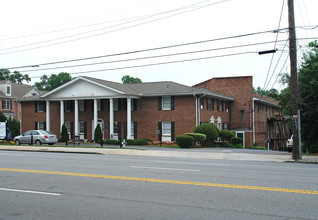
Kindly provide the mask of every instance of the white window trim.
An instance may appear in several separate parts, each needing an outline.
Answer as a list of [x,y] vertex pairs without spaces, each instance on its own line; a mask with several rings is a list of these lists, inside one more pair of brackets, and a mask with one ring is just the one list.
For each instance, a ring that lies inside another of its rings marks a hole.
[[[37,104],[38,113],[39,112],[45,112],[46,103],[42,101],[38,101]],[[40,104],[44,105],[43,106],[43,110],[40,110]]]
[[[171,110],[171,96],[163,96],[162,99],[162,110]],[[166,104],[170,103],[169,104],[169,107],[165,107],[165,102],[164,101],[166,100]],[[167,100],[167,99],[169,99],[169,103]]]
[[[10,104],[11,106],[11,101],[9,100],[2,100],[3,103],[2,103],[4,107],[3,110],[10,110],[11,108]],[[3,104],[4,103],[6,104]]]

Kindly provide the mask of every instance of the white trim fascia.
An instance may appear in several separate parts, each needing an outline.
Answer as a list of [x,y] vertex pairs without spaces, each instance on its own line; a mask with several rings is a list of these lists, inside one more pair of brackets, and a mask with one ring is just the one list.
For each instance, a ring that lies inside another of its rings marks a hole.
[[141,93],[139,95],[144,97],[148,97],[165,96],[179,96],[196,95],[202,95],[208,97],[217,98],[221,100],[230,101],[234,101],[235,99],[233,98],[221,96],[213,96],[212,94],[206,93],[201,93],[203,92],[197,93],[192,93],[188,92],[190,93],[159,93],[147,94],[145,95]]
[[29,97],[32,92],[35,91],[39,94],[36,95],[41,95],[42,94],[40,90],[37,89],[37,87],[33,87],[33,89],[32,89],[24,95],[23,96],[22,98]]
[[282,107],[280,105],[266,100],[258,98],[253,97],[253,101],[258,101],[262,103],[267,105],[272,106],[279,108]]
[[56,92],[57,91],[58,91],[78,81],[79,80],[83,80],[88,82],[99,86],[113,91],[121,94],[126,94],[125,92],[121,91],[115,89],[104,85],[87,79],[80,76],[81,77],[78,77],[66,83],[51,91],[47,93],[40,97],[43,98],[44,98]]

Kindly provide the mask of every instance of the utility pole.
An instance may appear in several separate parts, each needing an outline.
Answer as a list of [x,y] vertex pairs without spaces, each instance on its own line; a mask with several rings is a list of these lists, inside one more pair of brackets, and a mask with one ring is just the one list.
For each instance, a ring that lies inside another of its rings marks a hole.
[[297,121],[298,121],[297,112],[297,111],[299,107],[299,92],[297,72],[297,59],[296,36],[295,26],[294,9],[294,0],[288,0],[288,4],[289,38],[289,47],[290,65],[291,83],[290,81],[291,91],[292,114],[293,115],[292,119],[293,141],[293,159],[296,160],[301,159],[300,155],[299,146],[298,139],[299,141],[298,131],[299,129]]

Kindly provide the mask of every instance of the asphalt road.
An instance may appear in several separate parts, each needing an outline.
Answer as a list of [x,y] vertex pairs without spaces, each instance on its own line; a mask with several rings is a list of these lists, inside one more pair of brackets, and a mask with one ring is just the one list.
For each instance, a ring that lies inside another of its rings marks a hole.
[[215,160],[153,157],[77,154],[0,151],[0,219],[172,219],[318,219],[318,179],[317,164],[309,164]]

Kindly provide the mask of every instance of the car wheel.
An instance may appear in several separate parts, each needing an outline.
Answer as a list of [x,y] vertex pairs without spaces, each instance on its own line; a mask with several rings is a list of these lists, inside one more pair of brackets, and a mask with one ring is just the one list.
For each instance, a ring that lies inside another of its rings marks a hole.
[[16,140],[15,143],[16,145],[20,145],[21,144],[20,140]]
[[35,145],[41,145],[41,141],[40,140],[36,140],[35,143]]

